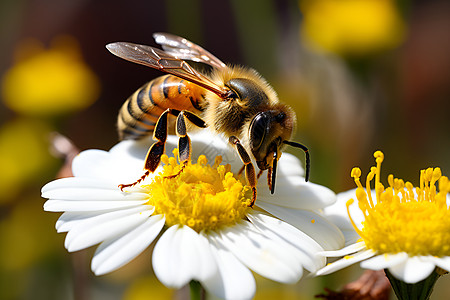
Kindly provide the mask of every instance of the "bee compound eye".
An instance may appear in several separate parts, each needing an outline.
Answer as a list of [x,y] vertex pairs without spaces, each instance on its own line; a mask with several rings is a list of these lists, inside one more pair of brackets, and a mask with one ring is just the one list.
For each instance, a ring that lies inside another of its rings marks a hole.
[[250,145],[252,149],[253,150],[257,150],[261,145],[265,137],[267,130],[269,122],[269,117],[266,113],[262,112],[262,113],[257,114],[252,121],[250,127],[249,132],[250,130]]

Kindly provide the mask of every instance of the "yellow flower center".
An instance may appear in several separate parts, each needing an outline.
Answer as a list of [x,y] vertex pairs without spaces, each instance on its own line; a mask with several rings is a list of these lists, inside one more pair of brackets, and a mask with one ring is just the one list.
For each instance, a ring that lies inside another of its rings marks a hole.
[[198,232],[205,230],[215,230],[222,227],[232,225],[245,217],[251,201],[247,194],[250,189],[234,176],[230,169],[230,165],[221,165],[221,156],[216,157],[214,165],[208,165],[206,157],[202,154],[195,165],[189,162],[180,173],[182,167],[177,161],[178,150],[174,149],[174,157],[168,157],[164,154],[161,161],[165,164],[161,173],[155,177],[152,183],[141,187],[148,190],[149,199],[148,204],[154,206],[156,214],[164,214],[166,219],[166,225],[171,226],[177,224],[186,225]]
[[[389,187],[385,188],[380,182],[381,164],[385,155],[380,151],[374,153],[377,166],[372,167],[366,179],[366,190],[360,182],[361,170],[355,167],[351,172],[357,186],[356,194],[359,208],[363,213],[365,219],[362,223],[363,227],[360,231],[349,213],[349,206],[354,202],[351,198],[347,203],[347,211],[354,228],[360,235],[368,248],[381,253],[392,253],[405,252],[412,256],[419,255],[450,256],[450,212],[446,202],[446,197],[450,189],[449,178],[442,176],[440,168],[422,170],[420,174],[420,186],[415,188],[410,182],[405,182],[401,179],[394,178],[392,174],[388,176]],[[375,177],[375,192],[376,202],[373,201],[370,183]],[[439,193],[436,189],[436,181],[439,185]]]

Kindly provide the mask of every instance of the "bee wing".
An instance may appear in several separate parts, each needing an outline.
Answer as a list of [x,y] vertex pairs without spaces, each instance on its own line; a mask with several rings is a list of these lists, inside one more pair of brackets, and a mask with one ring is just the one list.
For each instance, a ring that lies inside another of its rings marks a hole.
[[216,57],[206,50],[184,38],[174,35],[166,33],[157,33],[153,34],[156,43],[160,44],[165,52],[180,59],[192,60],[192,61],[204,63],[211,65],[213,67],[221,69],[226,67],[226,65]]
[[193,69],[187,62],[159,49],[149,46],[142,45],[125,42],[118,42],[106,45],[106,47],[112,54],[129,61],[151,67],[179,77],[189,81],[213,92],[222,98],[226,98],[228,93],[228,89],[219,86],[209,79],[209,78]]

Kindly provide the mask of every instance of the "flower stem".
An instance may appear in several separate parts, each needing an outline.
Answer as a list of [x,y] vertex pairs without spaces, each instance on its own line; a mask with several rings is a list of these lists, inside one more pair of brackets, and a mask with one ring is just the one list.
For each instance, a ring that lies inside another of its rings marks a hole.
[[414,284],[408,284],[396,278],[385,268],[386,277],[387,276],[396,295],[399,300],[429,300],[434,286],[437,280],[440,276],[435,269],[430,275],[430,276],[423,280]]
[[190,300],[201,300],[205,299],[205,292],[203,288],[200,283],[200,282],[193,280],[189,283],[190,289]]

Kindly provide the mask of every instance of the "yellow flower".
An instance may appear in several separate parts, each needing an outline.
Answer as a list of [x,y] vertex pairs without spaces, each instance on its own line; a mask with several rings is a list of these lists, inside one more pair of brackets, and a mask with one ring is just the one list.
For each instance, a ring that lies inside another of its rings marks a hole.
[[57,115],[82,109],[90,105],[98,98],[100,87],[98,78],[82,59],[77,41],[70,37],[61,37],[55,40],[49,50],[45,49],[37,40],[30,40],[25,42],[18,48],[17,61],[4,75],[2,79],[2,94],[5,105],[16,112],[33,115]]
[[[450,256],[450,211],[446,202],[446,196],[450,189],[448,178],[442,175],[439,168],[429,168],[420,172],[420,185],[414,189],[412,184],[396,178],[391,174],[388,178],[389,187],[385,188],[380,182],[380,172],[383,153],[377,150],[376,155],[377,166],[373,167],[367,178],[367,191],[363,188],[360,182],[361,171],[357,168],[353,169],[352,174],[358,187],[356,191],[359,207],[365,218],[361,231],[356,225],[348,211],[350,219],[355,229],[364,241],[367,247],[381,253],[393,253],[406,252],[409,256],[424,255],[430,255],[438,257]],[[377,202],[374,201],[369,184],[375,175],[375,194]],[[439,193],[434,185],[439,181]],[[354,202],[350,199],[347,203],[347,208]]]
[[396,47],[401,43],[404,35],[404,23],[393,1],[389,0],[316,0],[312,1],[302,1],[300,7],[303,14],[304,18],[301,30],[301,34],[306,43],[315,48],[342,55],[366,55],[379,51]]
[[[448,194],[450,190],[450,183],[447,177],[443,176],[439,168],[429,168],[420,172],[420,185],[414,188],[410,182],[406,182],[391,175],[388,176],[388,188],[380,182],[381,174],[381,165],[385,155],[380,151],[376,151],[374,155],[376,162],[366,177],[365,186],[360,182],[361,171],[358,167],[353,169],[351,175],[354,179],[357,186],[356,190],[342,193],[338,196],[338,205],[327,208],[326,214],[337,222],[341,228],[348,227],[343,218],[337,214],[346,214],[353,228],[360,238],[354,243],[338,251],[322,252],[327,256],[344,256],[344,259],[333,262],[317,272],[317,275],[324,275],[361,261],[361,267],[374,270],[387,269],[396,279],[408,284],[415,284],[427,278],[438,267],[446,271],[450,271],[450,215]],[[353,204],[353,198],[357,199],[357,206]],[[373,190],[371,187],[371,181],[375,182]],[[438,182],[439,189],[435,187]]]
[[[179,224],[188,226],[198,232],[202,230],[214,230],[237,223],[244,218],[249,209],[251,195],[245,192],[250,189],[234,177],[230,170],[230,165],[220,165],[222,158],[218,156],[213,166],[208,165],[206,157],[202,154],[198,159],[197,164],[188,163],[179,176],[170,177],[179,172],[181,167],[174,156],[170,158],[163,154],[162,160],[166,165],[160,175],[151,183],[141,187],[148,190],[149,199],[147,203],[155,208],[155,213],[165,215],[167,226]],[[178,156],[178,149],[174,149],[174,155]]]

